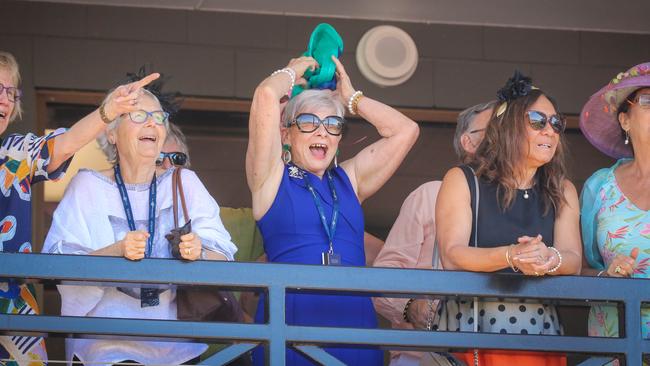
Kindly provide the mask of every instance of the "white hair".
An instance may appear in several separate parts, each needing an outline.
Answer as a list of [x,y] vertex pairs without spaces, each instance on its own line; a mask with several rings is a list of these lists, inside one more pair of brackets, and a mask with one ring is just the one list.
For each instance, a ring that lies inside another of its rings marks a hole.
[[[107,126],[104,132],[98,136],[96,140],[100,148],[106,157],[109,162],[114,165],[117,163],[118,157],[118,153],[117,148],[115,144],[110,142],[108,138],[110,132],[116,129],[120,124],[120,123],[128,116],[124,115],[119,116],[109,124]],[[149,96],[154,100],[160,105],[158,98],[154,94],[147,90],[143,88],[143,94]],[[102,104],[106,103],[112,92],[111,90],[102,103]],[[169,129],[168,124],[164,124],[167,131]]]

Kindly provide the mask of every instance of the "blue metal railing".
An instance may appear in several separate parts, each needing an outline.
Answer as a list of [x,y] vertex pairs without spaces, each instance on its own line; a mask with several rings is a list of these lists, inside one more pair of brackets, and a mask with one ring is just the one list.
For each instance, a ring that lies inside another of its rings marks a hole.
[[[287,345],[324,364],[334,363],[320,347],[329,345],[360,346],[381,346],[387,349],[407,348],[415,350],[436,349],[495,349],[568,352],[608,355],[624,355],[628,365],[641,365],[642,354],[650,352],[650,341],[642,339],[640,309],[642,303],[650,301],[650,291],[646,280],[565,276],[536,278],[504,274],[485,274],[462,272],[375,268],[306,266],[302,265],[203,261],[188,263],[174,260],[150,259],[134,262],[120,258],[59,255],[0,253],[0,277],[59,284],[63,281],[82,281],[89,285],[142,284],[212,285],[233,290],[267,292],[268,324],[249,324],[120,319],[14,315],[0,314],[0,334],[38,334],[53,336],[83,336],[102,337],[115,335],[160,340],[191,339],[198,342],[237,342],[204,362],[208,364],[224,364],[261,343],[265,344],[271,365],[284,365]],[[294,326],[284,324],[285,296],[286,292],[333,293],[395,297],[408,297],[432,295],[471,297],[535,298],[550,302],[572,300],[583,304],[587,301],[611,301],[623,304],[623,332],[621,338],[610,338],[446,332]]]

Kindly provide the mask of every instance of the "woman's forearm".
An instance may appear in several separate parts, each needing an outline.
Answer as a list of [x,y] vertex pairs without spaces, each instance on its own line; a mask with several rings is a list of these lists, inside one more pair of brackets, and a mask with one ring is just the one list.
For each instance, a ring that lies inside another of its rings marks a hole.
[[478,248],[466,246],[456,246],[444,252],[442,257],[443,265],[446,270],[460,270],[476,272],[495,272],[510,267],[506,259],[506,254],[510,246],[503,246],[492,248]]
[[123,252],[121,242],[117,242],[115,243],[100,249],[94,251],[89,253],[90,255],[103,256],[116,256],[120,257],[123,256]]

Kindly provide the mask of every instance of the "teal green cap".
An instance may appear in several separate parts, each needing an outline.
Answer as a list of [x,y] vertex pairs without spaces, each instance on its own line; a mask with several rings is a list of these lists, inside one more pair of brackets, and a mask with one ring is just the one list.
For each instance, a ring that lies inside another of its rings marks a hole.
[[[313,71],[307,70],[303,76],[307,81],[307,88],[312,89],[327,89],[336,90],[336,77],[335,79],[336,66],[330,57],[333,56],[339,58],[343,51],[343,40],[334,28],[330,25],[326,23],[320,23],[313,31],[310,38],[308,49],[303,55],[312,57],[319,63],[319,68]],[[303,86],[297,85],[293,89],[292,96],[296,96],[304,90]]]

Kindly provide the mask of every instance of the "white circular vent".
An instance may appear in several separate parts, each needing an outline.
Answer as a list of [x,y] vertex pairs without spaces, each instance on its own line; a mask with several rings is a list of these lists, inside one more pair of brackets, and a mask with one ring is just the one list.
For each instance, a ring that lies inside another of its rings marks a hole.
[[382,86],[393,86],[401,84],[409,79],[416,70],[418,61],[418,53],[416,45],[408,33],[394,26],[382,25],[373,28],[366,32],[359,42],[356,53],[356,58],[358,66],[361,72],[367,79],[376,84]]

